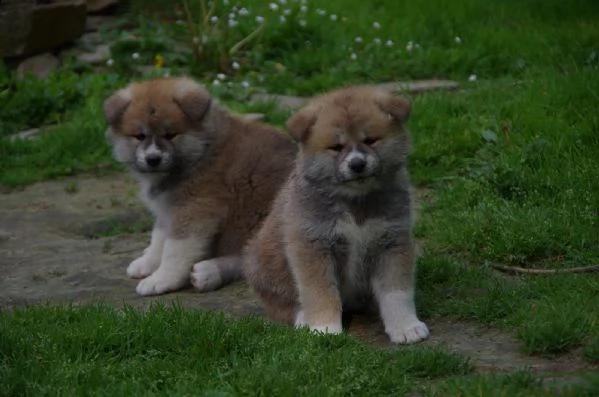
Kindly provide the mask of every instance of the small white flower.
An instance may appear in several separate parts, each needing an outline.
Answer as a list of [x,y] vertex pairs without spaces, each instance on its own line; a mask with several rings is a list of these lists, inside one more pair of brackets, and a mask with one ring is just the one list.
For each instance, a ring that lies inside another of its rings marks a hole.
[[337,21],[338,19],[337,15],[335,14],[334,14],[330,15],[331,22],[332,21]]
[[357,37],[353,40],[357,43],[362,43],[363,41],[362,37],[358,37],[360,36]]
[[135,51],[132,55],[132,57],[134,60],[138,60],[140,58],[140,54],[136,52]]
[[225,81],[224,80],[226,79],[226,75],[222,73],[218,73],[220,74],[217,74],[217,79]]
[[113,59],[109,59],[106,61],[106,65],[108,66],[112,66],[114,64],[114,60]]
[[303,5],[301,6],[300,7],[300,11],[304,13],[306,12],[308,8],[306,7],[308,6]]
[[326,14],[326,11],[322,9],[317,9],[316,11],[318,15],[323,16],[327,15]]
[[249,82],[245,81],[242,81],[241,84],[242,87],[247,89],[247,88],[251,87],[250,86]]
[[350,55],[350,57],[352,60],[356,60],[357,58],[357,54],[353,53]]
[[282,15],[279,17],[280,23],[285,23],[286,21],[286,20],[285,16]]
[[192,38],[192,42],[197,45],[198,44],[200,43],[200,40],[197,36]]
[[291,9],[285,9],[283,12],[283,14],[287,16],[291,14],[292,10],[291,12]]
[[307,24],[308,23],[304,20],[299,20],[299,22],[298,22],[300,26],[305,27]]
[[248,12],[247,8],[241,8],[238,12],[238,13],[240,16],[244,16],[249,15],[249,10]]
[[218,21],[218,17],[216,16],[212,16],[210,19],[210,20],[212,24],[216,24]]
[[477,80],[477,76],[475,74],[471,74],[468,78],[468,81],[473,82]]
[[228,22],[229,27],[233,28],[237,26],[239,22],[234,19],[229,19]]
[[179,25],[183,25],[184,23],[184,21],[182,20],[178,20],[180,19],[176,20],[176,24]]
[[230,4],[229,3],[229,0],[223,0],[223,4],[226,5]]
[[414,43],[411,41],[409,41],[406,46],[406,50],[410,52],[414,49]]
[[283,5],[287,3],[287,1],[285,0],[279,0],[279,3]]
[[388,47],[392,47],[394,44],[392,40],[387,40],[385,44]]
[[461,38],[457,36],[454,38],[454,42],[457,44],[461,44]]
[[373,24],[373,28],[376,29],[380,29],[381,25],[377,22],[375,21]]
[[214,86],[218,86],[220,85],[220,81],[218,80],[213,80],[212,85]]
[[272,11],[276,11],[279,7],[278,4],[274,3],[270,3],[269,6],[269,7]]
[[264,19],[265,21],[264,17],[260,16],[256,16],[256,19],[255,17],[256,22],[260,24],[264,23]]
[[377,37],[376,36],[373,40],[373,41],[376,45],[380,45],[381,43],[381,39]]
[[235,60],[232,64],[232,68],[235,70],[239,70],[240,66],[241,65],[237,62]]

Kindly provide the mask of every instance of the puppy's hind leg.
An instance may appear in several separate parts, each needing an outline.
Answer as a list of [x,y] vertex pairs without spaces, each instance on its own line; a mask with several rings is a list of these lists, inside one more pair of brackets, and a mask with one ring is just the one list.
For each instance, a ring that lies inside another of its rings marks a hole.
[[[214,220],[210,221],[205,219],[202,224],[202,229],[186,229],[180,228],[177,234],[173,233],[172,226],[165,241],[160,265],[154,273],[140,282],[137,287],[137,293],[141,295],[156,295],[171,291],[177,290],[189,284],[190,280],[190,272],[194,263],[207,257],[210,253],[210,248],[214,234],[219,220]],[[186,224],[180,221],[185,226]]]
[[426,325],[417,318],[414,300],[413,274],[414,266],[414,257],[412,245],[408,243],[394,248],[382,255],[372,276],[371,282],[373,291],[378,302],[380,313],[386,332],[393,343],[409,344],[428,338],[429,331]]
[[215,290],[243,278],[243,272],[242,259],[240,255],[232,255],[208,259],[194,264],[191,274],[191,282],[195,289],[201,292],[207,292]]

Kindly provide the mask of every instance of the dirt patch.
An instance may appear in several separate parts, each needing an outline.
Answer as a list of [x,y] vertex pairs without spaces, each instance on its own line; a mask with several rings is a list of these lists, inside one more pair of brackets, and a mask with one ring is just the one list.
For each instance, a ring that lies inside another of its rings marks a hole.
[[[40,183],[19,191],[0,195],[0,267],[2,274],[0,281],[0,306],[11,307],[43,303],[66,303],[83,304],[95,302],[104,302],[119,306],[127,304],[142,308],[156,301],[167,302],[178,301],[186,307],[198,309],[219,310],[237,316],[262,313],[259,303],[251,294],[244,283],[237,283],[215,292],[202,294],[187,290],[158,297],[140,297],[135,292],[136,280],[129,279],[125,273],[126,265],[141,253],[148,241],[148,233],[120,234],[119,226],[138,223],[147,226],[149,218],[137,196],[137,187],[126,175],[91,179],[71,179]],[[471,323],[457,322],[446,319],[429,319],[427,323],[431,330],[431,338],[424,343],[430,345],[440,345],[469,356],[479,371],[509,371],[526,367],[543,374],[560,374],[560,380],[567,374],[590,369],[588,364],[569,355],[553,360],[519,354],[519,342],[508,334]],[[387,347],[391,346],[378,320],[370,316],[352,316],[349,325],[349,332],[370,344]],[[75,192],[67,186],[78,186]]]

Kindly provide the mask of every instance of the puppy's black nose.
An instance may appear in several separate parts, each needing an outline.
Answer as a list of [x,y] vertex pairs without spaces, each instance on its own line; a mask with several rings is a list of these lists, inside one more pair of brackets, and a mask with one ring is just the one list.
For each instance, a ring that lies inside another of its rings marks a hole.
[[147,155],[145,159],[147,164],[151,167],[157,167],[160,163],[162,158],[158,155]]
[[360,173],[364,171],[366,167],[366,160],[360,157],[355,157],[351,159],[349,163],[349,167],[352,171],[356,173]]

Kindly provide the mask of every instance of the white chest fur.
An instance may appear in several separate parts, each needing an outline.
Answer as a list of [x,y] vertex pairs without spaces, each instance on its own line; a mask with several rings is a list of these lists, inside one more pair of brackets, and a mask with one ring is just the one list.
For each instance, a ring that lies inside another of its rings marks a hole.
[[369,246],[381,238],[389,226],[387,221],[380,219],[373,219],[365,221],[362,225],[358,225],[350,214],[344,218],[338,220],[335,229],[336,233],[344,238],[347,243],[347,261],[345,266],[340,267],[343,274],[341,278],[342,282],[341,289],[344,300],[351,299],[357,294],[367,291],[369,287],[368,272],[367,266],[369,262],[366,257]]
[[147,207],[154,215],[156,218],[160,218],[162,222],[166,222],[170,217],[171,211],[167,203],[166,198],[166,193],[158,194],[160,195],[152,196],[150,193],[153,181],[148,179],[149,180],[140,180],[140,197]]

